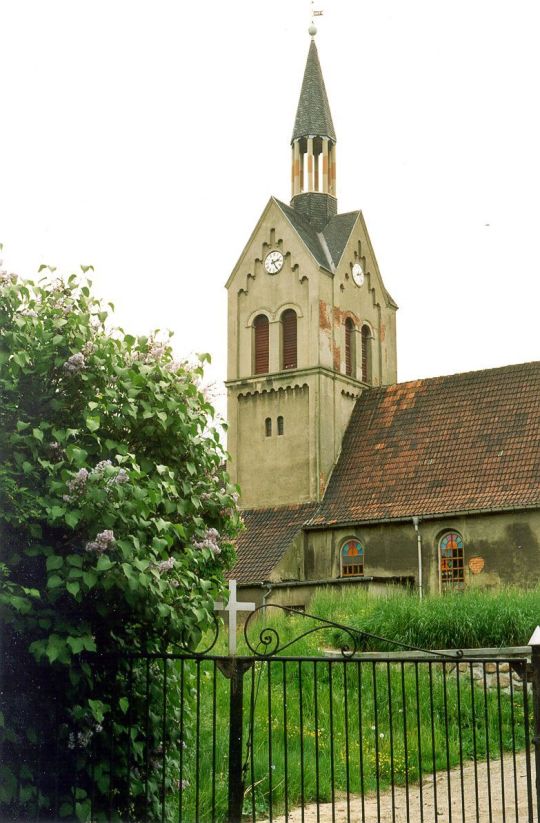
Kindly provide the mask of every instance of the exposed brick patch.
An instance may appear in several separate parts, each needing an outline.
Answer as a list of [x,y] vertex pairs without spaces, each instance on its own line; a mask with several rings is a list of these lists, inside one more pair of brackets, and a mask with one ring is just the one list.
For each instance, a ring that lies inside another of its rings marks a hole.
[[319,302],[319,324],[320,328],[329,331],[331,330],[331,315],[329,311],[329,308],[325,301],[321,300]]

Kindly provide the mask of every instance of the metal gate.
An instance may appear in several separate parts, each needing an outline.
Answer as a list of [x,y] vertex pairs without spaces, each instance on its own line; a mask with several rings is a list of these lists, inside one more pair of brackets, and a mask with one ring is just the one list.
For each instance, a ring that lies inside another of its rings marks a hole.
[[[110,708],[91,741],[92,753],[102,753],[89,787],[74,790],[69,801],[45,811],[42,818],[193,823],[276,821],[291,823],[418,823],[517,823],[537,820],[538,760],[532,753],[531,744],[539,745],[540,647],[533,647],[530,663],[526,655],[477,656],[459,651],[429,652],[409,647],[398,652],[361,652],[366,633],[305,614],[306,631],[283,642],[275,626],[265,625],[267,612],[255,611],[244,624],[245,654],[234,656],[200,653],[189,652],[130,655],[117,660],[119,678],[111,684]],[[315,644],[316,656],[293,654],[312,634],[327,630],[339,633],[342,648],[322,654]],[[43,767],[61,776],[65,765],[58,760]],[[87,797],[88,811],[81,819],[79,797]],[[275,606],[265,606],[287,614],[296,612]]]
[[[276,629],[259,624],[260,614],[249,616],[244,629],[249,655],[230,657],[207,654],[150,655],[133,658],[134,671],[149,684],[158,680],[163,691],[162,712],[170,711],[170,701],[178,707],[178,739],[164,740],[160,750],[151,752],[155,769],[163,772],[163,796],[158,818],[189,823],[267,821],[361,821],[367,823],[418,821],[493,823],[536,820],[535,767],[530,745],[533,737],[533,694],[530,680],[533,669],[526,657],[471,657],[459,651],[441,653],[412,649],[398,653],[356,654],[364,633],[305,614],[311,626],[295,640],[282,644]],[[321,657],[291,656],[293,644],[313,631],[341,629],[348,643],[335,655]],[[171,784],[169,759],[173,757],[178,772]],[[144,729],[138,729],[134,738],[144,747]]]

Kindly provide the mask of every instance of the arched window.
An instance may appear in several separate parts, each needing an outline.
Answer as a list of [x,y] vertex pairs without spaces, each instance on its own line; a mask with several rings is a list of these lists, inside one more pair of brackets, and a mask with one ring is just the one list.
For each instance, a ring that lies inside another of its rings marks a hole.
[[266,437],[270,437],[272,434],[272,421],[269,417],[265,419],[265,433]]
[[349,539],[342,546],[340,555],[341,565],[341,576],[364,576],[364,549],[360,541],[353,539]]
[[254,374],[268,373],[269,369],[269,322],[267,317],[261,314],[256,317],[253,324],[254,330]]
[[362,350],[362,381],[366,383],[371,383],[371,329],[365,324],[361,328]]
[[297,367],[297,316],[295,311],[291,309],[286,309],[281,316],[282,342],[282,369],[289,369]]
[[284,420],[283,416],[278,416],[277,421],[277,434],[279,435],[283,435],[284,433]]
[[462,535],[455,531],[451,531],[443,534],[439,541],[439,558],[441,587],[443,591],[459,589],[464,589],[464,547]]
[[355,329],[354,324],[351,318],[347,318],[345,322],[345,359],[346,373],[347,375],[356,377],[356,361],[355,338]]

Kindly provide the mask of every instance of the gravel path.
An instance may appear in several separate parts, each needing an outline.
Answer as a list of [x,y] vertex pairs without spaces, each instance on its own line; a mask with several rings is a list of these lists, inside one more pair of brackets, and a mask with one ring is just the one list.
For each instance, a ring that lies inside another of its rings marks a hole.
[[[450,771],[450,781],[446,772],[437,773],[434,792],[433,776],[424,778],[422,789],[422,817],[420,806],[420,788],[418,783],[408,787],[409,815],[407,817],[407,795],[403,787],[395,787],[393,798],[391,789],[381,793],[378,807],[376,795],[365,796],[363,811],[361,797],[350,796],[349,813],[346,799],[336,799],[332,816],[332,803],[319,804],[319,817],[316,803],[305,807],[303,817],[301,809],[294,809],[286,819],[282,816],[274,819],[275,823],[375,823],[454,823],[527,823],[528,818],[526,754],[522,753],[516,755],[515,772],[511,754],[505,755],[503,763],[503,781],[500,761],[491,761],[489,782],[486,762],[476,763],[477,777],[475,781],[475,763],[467,762],[463,767],[463,779],[459,767]],[[531,754],[532,785],[534,795],[534,755]],[[448,792],[449,782],[451,790],[451,805],[449,811]],[[516,794],[518,810],[516,815]]]

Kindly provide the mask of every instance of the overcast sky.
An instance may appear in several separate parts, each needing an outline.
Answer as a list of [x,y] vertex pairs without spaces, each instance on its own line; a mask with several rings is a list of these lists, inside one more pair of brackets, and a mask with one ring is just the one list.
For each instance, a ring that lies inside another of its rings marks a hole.
[[[290,200],[290,138],[309,44],[310,0],[237,0],[186,2],[163,0],[0,0],[0,240],[7,269],[31,277],[44,262],[66,274],[93,263],[95,291],[116,304],[116,322],[133,332],[172,328],[177,355],[208,350],[214,361],[208,377],[222,382],[226,365],[226,280],[270,196]],[[317,43],[338,140],[338,210],[362,209],[387,289],[398,303],[398,373],[400,381],[539,359],[538,302],[540,295],[540,125],[538,111],[540,76],[540,5],[537,0],[315,0],[325,14],[318,20]]]

